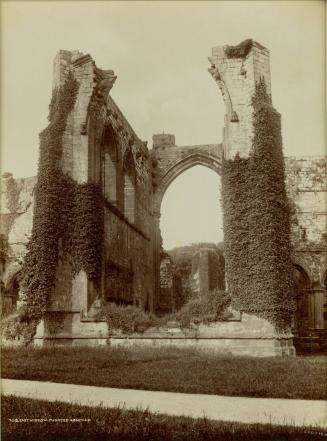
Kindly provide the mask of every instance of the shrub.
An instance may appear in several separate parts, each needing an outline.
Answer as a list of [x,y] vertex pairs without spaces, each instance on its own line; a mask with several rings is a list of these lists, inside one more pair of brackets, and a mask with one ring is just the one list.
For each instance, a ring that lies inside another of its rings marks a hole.
[[190,327],[192,322],[195,323],[208,323],[223,320],[223,314],[230,303],[230,297],[226,292],[216,289],[189,300],[178,312],[173,315],[175,319],[181,322],[181,327]]
[[13,313],[9,315],[2,320],[1,333],[1,337],[7,340],[23,340],[23,342],[27,343],[31,341],[35,333],[37,322],[33,319],[29,317],[26,311],[25,307],[19,309]]
[[190,299],[178,312],[170,314],[160,318],[151,313],[146,312],[139,307],[132,305],[119,305],[110,302],[103,306],[99,317],[103,316],[108,326],[109,334],[119,330],[125,334],[137,332],[143,333],[146,329],[155,326],[165,326],[168,322],[173,320],[180,322],[181,328],[186,328],[191,327],[192,323],[207,323],[224,320],[224,312],[230,303],[230,297],[225,291],[214,290],[198,297]]
[[153,315],[144,311],[139,307],[132,305],[118,305],[111,302],[106,304],[102,311],[105,319],[108,326],[109,333],[119,330],[126,334],[137,332],[144,332],[148,328],[154,325],[160,321]]

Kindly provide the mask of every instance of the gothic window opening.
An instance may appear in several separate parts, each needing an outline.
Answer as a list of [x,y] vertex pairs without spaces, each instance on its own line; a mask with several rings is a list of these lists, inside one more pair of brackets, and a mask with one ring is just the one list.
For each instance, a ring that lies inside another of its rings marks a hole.
[[113,204],[117,205],[118,194],[117,189],[118,185],[117,184],[118,175],[117,171],[118,157],[117,146],[111,129],[107,128],[104,133],[102,144],[102,158],[101,176],[103,192],[104,197]]
[[124,213],[127,219],[132,223],[136,223],[136,177],[135,164],[132,152],[129,150],[125,157],[124,162]]

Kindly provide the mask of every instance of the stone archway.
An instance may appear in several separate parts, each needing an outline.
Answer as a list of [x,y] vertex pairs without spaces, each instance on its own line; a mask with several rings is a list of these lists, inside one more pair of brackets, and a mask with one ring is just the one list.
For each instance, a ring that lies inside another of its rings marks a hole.
[[200,152],[192,153],[184,158],[178,161],[165,171],[165,173],[159,183],[159,185],[155,192],[155,201],[156,207],[160,210],[162,199],[167,189],[174,180],[183,173],[187,170],[197,165],[201,165],[211,169],[220,175],[221,171],[221,158],[207,153],[204,148],[204,152]]
[[197,165],[201,165],[211,169],[220,175],[222,162],[222,145],[218,144],[213,144],[190,146],[175,146],[175,135],[164,134],[153,136],[153,148],[151,152],[154,185],[153,200],[154,232],[153,248],[154,278],[154,300],[153,308],[156,309],[160,291],[160,261],[161,237],[160,227],[161,207],[162,201],[167,189],[175,179],[187,170]]

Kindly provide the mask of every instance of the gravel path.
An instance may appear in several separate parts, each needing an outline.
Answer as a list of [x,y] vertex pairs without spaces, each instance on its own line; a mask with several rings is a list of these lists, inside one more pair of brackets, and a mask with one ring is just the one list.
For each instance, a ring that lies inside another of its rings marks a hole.
[[163,413],[177,416],[182,415],[197,418],[205,416],[211,420],[232,421],[246,423],[270,423],[278,425],[312,426],[327,428],[327,402],[318,400],[278,399],[233,397],[198,394],[192,394],[124,389],[34,381],[2,379],[2,394],[51,401],[58,401],[89,406],[95,406],[114,407],[119,406],[128,409],[148,409],[152,412]]

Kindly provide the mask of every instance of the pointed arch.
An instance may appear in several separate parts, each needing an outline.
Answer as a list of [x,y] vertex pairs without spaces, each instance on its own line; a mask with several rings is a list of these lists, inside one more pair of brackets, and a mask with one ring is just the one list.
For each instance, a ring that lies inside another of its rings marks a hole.
[[301,265],[297,263],[293,263],[293,277],[296,287],[302,291],[304,290],[308,290],[309,289],[311,284],[309,276],[306,271]]
[[221,163],[220,159],[216,156],[211,155],[207,153],[197,152],[191,154],[184,158],[178,161],[174,162],[161,178],[159,185],[157,189],[156,194],[155,208],[158,213],[160,213],[161,203],[164,195],[166,191],[172,182],[185,171],[197,165],[201,165],[209,168],[216,172],[219,176],[221,173]]
[[101,181],[103,190],[103,194],[105,198],[115,205],[117,205],[118,193],[118,151],[116,141],[111,127],[107,126],[104,130],[102,138],[101,147]]
[[153,197],[153,211],[155,226],[154,251],[155,292],[155,298],[158,299],[160,294],[160,257],[161,239],[160,226],[161,204],[166,191],[172,182],[185,171],[196,165],[202,165],[211,169],[219,175],[221,174],[222,158],[221,150],[219,149],[219,145],[205,145],[201,146],[195,146],[192,148],[185,148],[186,151],[172,150],[172,154],[159,176]]
[[311,283],[312,277],[310,267],[306,259],[302,257],[297,254],[295,256],[293,253],[292,258],[292,260],[293,266],[297,268],[305,274],[305,276],[308,280],[309,281],[309,285],[308,288],[311,287]]

